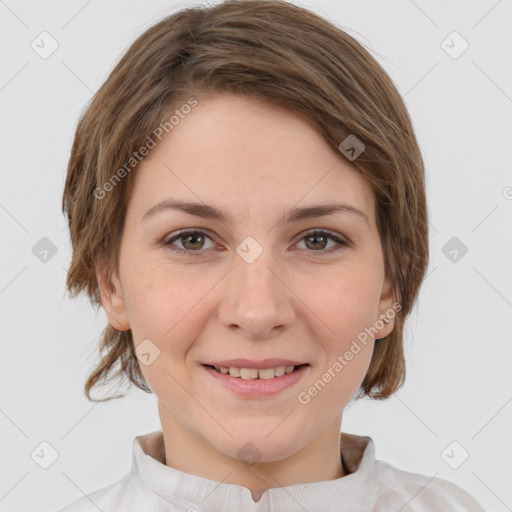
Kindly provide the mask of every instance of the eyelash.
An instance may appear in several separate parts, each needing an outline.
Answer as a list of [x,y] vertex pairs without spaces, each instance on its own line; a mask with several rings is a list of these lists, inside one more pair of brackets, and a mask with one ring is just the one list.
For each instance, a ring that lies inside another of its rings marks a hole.
[[[306,251],[315,257],[321,257],[326,254],[330,254],[350,246],[349,242],[341,239],[329,231],[323,230],[313,230],[302,234],[302,235],[298,242],[302,241],[305,238],[313,236],[325,236],[329,239],[335,241],[339,246],[333,249],[315,251],[306,249]],[[192,230],[186,230],[179,232],[167,241],[163,241],[163,245],[167,248],[173,251],[189,257],[194,257],[194,253],[205,252],[202,250],[197,250],[197,251],[182,249],[172,245],[173,242],[187,235],[195,234],[204,235],[213,241],[211,237],[204,231],[196,229]]]

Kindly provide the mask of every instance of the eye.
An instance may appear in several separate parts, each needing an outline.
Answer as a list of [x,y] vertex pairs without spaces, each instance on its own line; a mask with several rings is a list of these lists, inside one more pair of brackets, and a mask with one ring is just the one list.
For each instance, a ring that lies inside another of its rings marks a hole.
[[[167,247],[172,250],[187,256],[192,256],[194,252],[205,252],[200,249],[211,249],[215,247],[214,242],[208,234],[200,230],[187,230],[178,233],[163,243]],[[315,230],[303,234],[298,243],[304,242],[307,252],[312,253],[319,253],[313,256],[319,256],[326,253],[332,253],[350,245],[350,243],[340,238],[334,234],[324,230]],[[334,242],[334,251],[332,246],[326,250],[329,241]],[[174,244],[177,240],[181,247]],[[207,239],[211,243],[208,248]]]
[[[329,232],[324,230],[314,230],[314,231],[303,234],[299,242],[300,244],[303,240],[307,249],[312,249],[307,252],[330,253],[339,250],[350,245],[348,242]],[[332,246],[327,250],[323,250],[327,247],[329,240],[335,242],[334,247],[334,251]],[[315,254],[314,256],[321,255],[319,254]]]
[[[205,232],[197,230],[191,230],[187,231],[182,231],[163,243],[171,249],[182,253],[188,255],[192,252],[201,252],[198,250],[204,248],[206,239],[210,240],[213,243],[211,239]],[[177,247],[173,245],[175,240],[179,240],[181,247]],[[205,248],[213,248],[211,246]]]

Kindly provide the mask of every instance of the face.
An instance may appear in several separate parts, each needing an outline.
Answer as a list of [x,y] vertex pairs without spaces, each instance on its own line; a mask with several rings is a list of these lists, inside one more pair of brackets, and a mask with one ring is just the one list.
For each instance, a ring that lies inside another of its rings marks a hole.
[[[338,428],[343,409],[360,385],[369,366],[375,338],[385,337],[392,331],[393,321],[383,325],[381,319],[394,305],[390,284],[385,277],[383,255],[375,217],[375,198],[372,190],[348,160],[331,148],[308,123],[285,109],[243,97],[224,95],[198,100],[198,105],[162,140],[140,164],[127,211],[120,250],[119,275],[114,275],[111,286],[102,287],[103,303],[110,322],[118,331],[131,329],[144,377],[158,398],[161,420],[182,428],[219,453],[236,458],[249,441],[258,448],[262,462],[279,460],[310,445],[330,428]],[[254,396],[230,388],[225,381],[235,379],[206,368],[207,363],[241,358],[259,362],[270,358],[308,364],[292,380],[287,373],[279,379],[294,381],[277,392],[270,379],[259,379]],[[165,207],[165,201],[197,203],[204,208]],[[335,204],[345,206],[333,212],[303,209]],[[224,213],[223,220],[212,214],[213,208]],[[360,341],[372,326],[380,327]]]

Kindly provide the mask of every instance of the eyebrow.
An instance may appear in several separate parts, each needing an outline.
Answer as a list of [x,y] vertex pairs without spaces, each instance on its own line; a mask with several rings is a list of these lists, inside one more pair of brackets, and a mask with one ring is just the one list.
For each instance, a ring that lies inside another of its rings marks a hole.
[[[229,213],[208,204],[185,201],[180,201],[172,199],[167,199],[153,206],[146,211],[142,218],[143,221],[148,219],[163,211],[171,209],[181,211],[201,218],[216,220],[226,225],[233,225],[235,217]],[[300,208],[295,207],[288,211],[286,215],[277,224],[290,223],[296,223],[308,219],[312,219],[337,213],[345,213],[353,215],[357,218],[365,223],[369,228],[369,220],[366,214],[352,205],[344,203],[328,203],[330,204],[314,205]]]

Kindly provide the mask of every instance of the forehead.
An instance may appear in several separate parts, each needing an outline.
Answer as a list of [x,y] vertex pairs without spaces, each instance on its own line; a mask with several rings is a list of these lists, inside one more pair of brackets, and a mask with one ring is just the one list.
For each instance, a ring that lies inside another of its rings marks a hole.
[[266,102],[242,96],[220,95],[215,97],[198,98],[198,104],[171,129],[141,163],[138,168],[130,208],[145,211],[154,204],[169,197],[200,201],[221,206],[234,214],[252,211],[261,215],[270,210],[279,211],[295,205],[323,202],[347,202],[364,211],[371,219],[374,206],[374,195],[369,185],[352,164],[330,146],[312,126],[293,112]]

